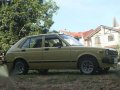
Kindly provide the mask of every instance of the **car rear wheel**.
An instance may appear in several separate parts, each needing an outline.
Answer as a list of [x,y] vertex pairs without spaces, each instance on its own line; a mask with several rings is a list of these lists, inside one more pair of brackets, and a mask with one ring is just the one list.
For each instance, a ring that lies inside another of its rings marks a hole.
[[15,74],[27,74],[28,72],[28,66],[24,61],[20,60],[18,61],[16,61],[14,65],[13,72]]
[[81,73],[88,75],[90,74],[94,74],[96,72],[97,68],[98,67],[96,62],[94,58],[90,57],[86,57],[82,58],[83,59],[79,62],[79,66]]

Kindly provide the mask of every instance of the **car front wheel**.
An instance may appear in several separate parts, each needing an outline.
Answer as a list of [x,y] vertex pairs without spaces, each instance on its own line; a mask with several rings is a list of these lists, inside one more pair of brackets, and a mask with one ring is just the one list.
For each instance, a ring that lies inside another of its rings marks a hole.
[[87,75],[92,74],[96,72],[97,67],[96,60],[95,62],[94,58],[84,58],[80,61],[79,66],[81,73],[86,74]]

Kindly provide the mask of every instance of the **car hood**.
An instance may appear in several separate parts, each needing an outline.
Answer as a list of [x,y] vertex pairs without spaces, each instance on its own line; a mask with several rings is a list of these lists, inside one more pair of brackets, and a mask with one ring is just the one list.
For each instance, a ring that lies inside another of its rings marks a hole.
[[106,49],[115,51],[117,50],[112,48],[108,48],[96,47],[91,47],[79,46],[70,46],[71,48],[81,50],[79,49],[89,50],[87,51],[94,50],[106,50]]

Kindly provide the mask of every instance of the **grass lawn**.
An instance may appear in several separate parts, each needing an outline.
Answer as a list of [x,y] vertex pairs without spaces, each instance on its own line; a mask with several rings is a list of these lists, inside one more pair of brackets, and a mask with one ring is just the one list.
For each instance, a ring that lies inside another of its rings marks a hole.
[[112,69],[107,74],[95,75],[84,75],[80,74],[79,70],[50,70],[48,74],[46,75],[41,75],[36,71],[31,71],[26,75],[20,75],[12,76],[8,78],[1,78],[0,85],[0,90],[120,90],[120,71]]

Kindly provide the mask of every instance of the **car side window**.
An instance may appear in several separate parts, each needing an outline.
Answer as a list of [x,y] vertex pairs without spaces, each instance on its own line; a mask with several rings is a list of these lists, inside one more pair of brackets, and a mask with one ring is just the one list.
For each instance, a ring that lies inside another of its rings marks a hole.
[[45,47],[53,47],[66,46],[66,44],[56,36],[54,35],[48,35],[50,36],[45,36]]
[[26,40],[23,44],[21,48],[38,48],[42,47],[42,37],[32,37],[34,38],[30,38]]
[[30,43],[30,48],[41,48],[42,46],[42,37],[34,37],[36,38],[31,38]]
[[22,48],[29,48],[29,45],[30,39],[27,39],[22,46]]

